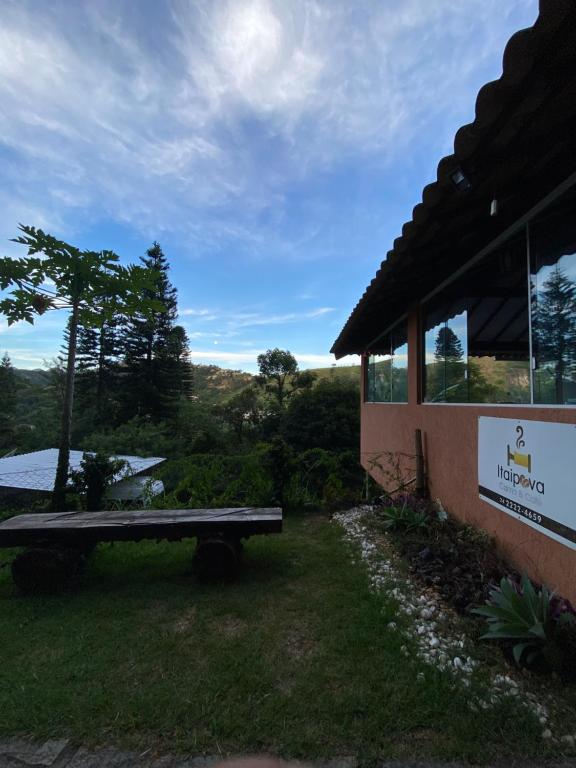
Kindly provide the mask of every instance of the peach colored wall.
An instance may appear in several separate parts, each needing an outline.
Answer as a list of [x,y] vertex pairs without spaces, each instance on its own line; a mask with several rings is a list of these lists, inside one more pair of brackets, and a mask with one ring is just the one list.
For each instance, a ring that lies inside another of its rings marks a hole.
[[[547,584],[569,599],[576,602],[576,551],[556,541],[481,500],[478,495],[477,453],[478,437],[478,417],[483,416],[551,422],[576,423],[576,408],[511,407],[428,404],[419,404],[418,382],[419,338],[417,313],[413,312],[409,319],[409,404],[385,404],[361,403],[361,460],[363,465],[377,480],[390,490],[391,481],[372,462],[380,455],[379,464],[386,465],[385,451],[414,454],[414,433],[417,428],[422,429],[427,476],[431,497],[440,500],[448,512],[467,522],[483,528],[496,537],[503,550],[518,567],[527,571],[534,579]],[[407,460],[404,467],[405,473],[412,476],[413,461]]]

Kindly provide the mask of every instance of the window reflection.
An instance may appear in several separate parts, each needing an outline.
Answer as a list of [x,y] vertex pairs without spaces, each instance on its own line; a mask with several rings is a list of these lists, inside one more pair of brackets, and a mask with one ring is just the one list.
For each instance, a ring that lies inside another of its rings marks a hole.
[[572,188],[535,220],[530,227],[532,307],[532,341],[535,366],[533,375],[535,403],[566,404],[576,405],[576,192]]
[[367,371],[366,401],[371,402],[408,402],[407,330],[405,322],[395,327],[391,332],[380,338],[368,360]]
[[526,237],[522,234],[510,240],[506,244],[466,272],[446,288],[425,309],[425,402],[525,403],[530,402],[528,309],[527,292]]

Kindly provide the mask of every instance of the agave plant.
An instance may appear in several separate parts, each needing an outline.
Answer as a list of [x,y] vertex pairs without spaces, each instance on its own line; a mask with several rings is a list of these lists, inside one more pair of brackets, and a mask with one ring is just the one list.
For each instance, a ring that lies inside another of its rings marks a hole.
[[551,600],[552,596],[545,586],[536,591],[529,578],[523,574],[519,589],[507,578],[502,579],[499,587],[493,589],[485,606],[473,609],[473,613],[485,617],[489,625],[488,630],[480,639],[517,641],[513,647],[513,657],[519,665],[523,659],[529,667],[540,658],[552,634]]
[[427,528],[430,523],[430,517],[423,509],[416,509],[406,504],[385,507],[380,513],[383,522],[383,526],[387,529],[391,529],[408,531]]

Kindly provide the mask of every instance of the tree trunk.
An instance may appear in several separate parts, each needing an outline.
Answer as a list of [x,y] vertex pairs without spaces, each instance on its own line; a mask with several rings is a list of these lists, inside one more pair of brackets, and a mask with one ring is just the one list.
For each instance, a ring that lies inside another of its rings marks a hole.
[[105,363],[105,346],[106,342],[105,333],[105,327],[104,324],[100,327],[99,335],[98,365],[97,378],[96,406],[100,418],[102,418],[103,410],[104,391]]
[[56,475],[52,498],[52,510],[61,511],[65,510],[66,500],[66,492],[69,470],[70,438],[74,391],[75,369],[78,324],[79,304],[78,300],[74,302],[70,321],[65,388],[58,459]]

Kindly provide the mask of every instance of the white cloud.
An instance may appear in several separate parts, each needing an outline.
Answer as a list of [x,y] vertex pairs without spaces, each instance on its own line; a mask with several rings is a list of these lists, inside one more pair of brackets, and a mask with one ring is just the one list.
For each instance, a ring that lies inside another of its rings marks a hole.
[[228,333],[234,333],[240,329],[252,327],[290,324],[323,317],[336,310],[332,307],[320,307],[309,311],[265,314],[261,312],[252,311],[220,310],[186,308],[179,313],[181,317],[194,318],[193,322],[217,322],[222,326],[226,328]]
[[[257,356],[267,350],[261,349],[253,349],[240,352],[211,349],[207,350],[192,350],[191,355],[193,362],[239,367],[253,371],[257,370]],[[300,368],[304,369],[316,367],[330,367],[334,365],[341,366],[359,364],[359,358],[355,356],[350,356],[336,362],[332,355],[292,352],[298,363]]]
[[213,313],[210,309],[188,308],[183,309],[179,311],[179,316],[189,316],[205,318],[206,317],[213,317]]
[[[11,235],[18,220],[69,234],[104,216],[131,225],[147,236],[170,230],[182,233],[191,250],[213,252],[225,242],[240,242],[247,248],[267,254],[281,229],[286,200],[295,184],[335,167],[349,157],[386,164],[423,133],[435,148],[440,140],[429,132],[431,121],[441,118],[450,137],[462,116],[472,117],[471,84],[486,61],[500,51],[511,30],[502,31],[513,9],[531,21],[536,9],[535,0],[516,0],[504,6],[498,0],[371,2],[340,0],[201,0],[149,4],[155,19],[129,12],[130,5],[110,1],[55,4],[3,0],[0,33],[0,141],[12,156],[2,167],[0,230]],[[261,211],[271,211],[270,223],[262,224]]]

